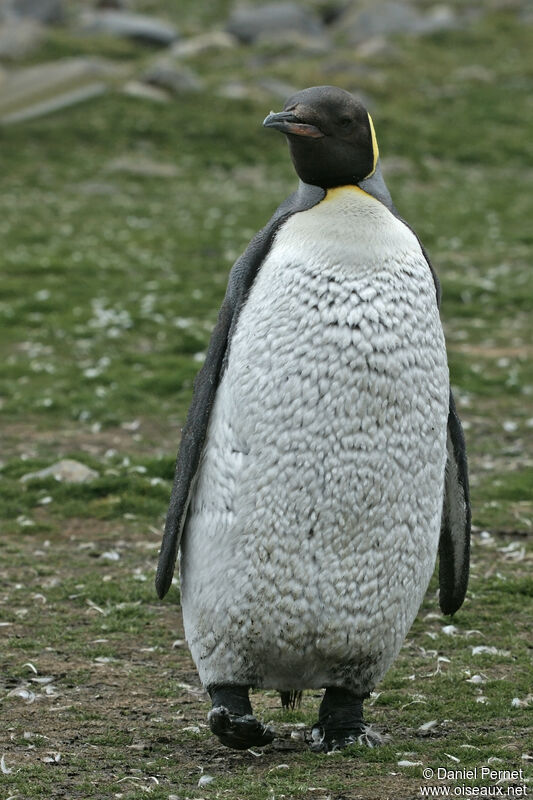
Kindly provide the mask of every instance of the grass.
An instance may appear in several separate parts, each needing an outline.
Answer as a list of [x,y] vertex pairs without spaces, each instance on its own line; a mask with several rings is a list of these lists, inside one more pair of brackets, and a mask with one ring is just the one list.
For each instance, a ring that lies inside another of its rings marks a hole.
[[[1,752],[8,772],[0,774],[2,796],[21,798],[215,798],[262,800],[277,798],[411,798],[420,796],[423,768],[492,766],[530,770],[531,743],[531,534],[533,530],[531,302],[531,157],[533,30],[510,13],[489,14],[467,29],[418,40],[398,39],[391,53],[365,61],[343,46],[322,57],[247,48],[205,55],[189,62],[204,78],[207,93],[160,105],[114,93],[58,114],[0,130],[2,293],[0,300],[0,408],[2,419],[0,580]],[[435,578],[400,656],[368,703],[368,718],[392,739],[377,751],[355,746],[330,757],[311,755],[296,734],[315,720],[318,695],[306,692],[301,710],[283,713],[274,692],[253,694],[258,713],[275,724],[281,736],[262,756],[226,751],[209,736],[204,722],[208,706],[183,640],[176,588],[165,603],[155,602],[153,575],[180,428],[232,262],[295,183],[283,141],[260,127],[261,118],[280,101],[259,90],[249,100],[229,101],[216,93],[224,81],[243,80],[250,85],[266,74],[302,86],[328,82],[363,91],[371,100],[386,176],[397,206],[421,236],[440,275],[451,374],[468,438],[475,526],[469,598],[451,623],[437,612]],[[75,457],[100,473],[92,484],[69,486],[49,479],[21,482],[20,478],[62,458]],[[84,54],[100,53],[140,70],[154,55],[148,47],[97,39],[83,41]],[[186,3],[177,23],[187,35],[226,15],[229,4]],[[64,30],[52,33],[32,61],[79,54],[80,41]],[[141,174],[138,165],[158,165],[160,175]],[[159,4],[146,1],[138,9],[152,12]],[[419,726],[430,720],[436,723],[424,736]],[[214,782],[198,786],[202,774],[212,775]]]

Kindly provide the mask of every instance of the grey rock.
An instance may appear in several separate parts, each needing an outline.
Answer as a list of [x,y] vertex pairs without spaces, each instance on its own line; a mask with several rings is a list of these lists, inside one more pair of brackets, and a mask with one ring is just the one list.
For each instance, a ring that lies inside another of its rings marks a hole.
[[450,30],[459,27],[459,21],[453,8],[446,5],[437,5],[421,16],[418,25],[418,30],[413,32],[423,35],[435,33],[441,31]]
[[521,10],[519,18],[524,23],[529,25],[533,24],[533,8],[530,3]]
[[227,30],[241,41],[247,43],[252,43],[264,34],[283,33],[287,31],[295,31],[303,34],[320,36],[323,32],[323,27],[321,22],[313,12],[293,2],[275,2],[257,6],[238,6],[231,15],[227,24]]
[[192,70],[183,66],[177,66],[169,59],[158,61],[148,68],[142,76],[143,81],[154,86],[167,90],[173,94],[179,95],[183,93],[198,92],[203,88],[203,83],[197,74]]
[[106,34],[119,37],[129,38],[165,46],[170,45],[179,38],[178,30],[171,24],[151,16],[131,13],[119,10],[97,10],[83,13],[80,20],[82,31],[94,34]]
[[422,12],[412,5],[404,0],[387,0],[379,4],[367,3],[353,7],[342,17],[336,25],[337,30],[346,32],[349,41],[353,44],[364,42],[374,37],[385,37],[395,34],[425,35],[439,31],[451,29],[458,26],[458,19],[453,9],[447,5],[437,6],[427,12]]
[[489,69],[482,65],[476,64],[469,64],[452,71],[453,78],[458,82],[470,81],[474,82],[490,84],[496,82],[496,75],[494,71]]
[[391,44],[384,36],[374,36],[369,38],[357,45],[356,52],[359,57],[363,59],[367,58],[382,57],[387,56],[396,52],[395,48]]
[[248,85],[240,81],[231,81],[220,86],[217,91],[217,95],[226,99],[235,100],[252,99],[256,98],[257,93],[254,87]]
[[168,92],[158,87],[152,86],[137,80],[129,80],[122,88],[123,93],[129,96],[141,99],[162,103],[168,102],[170,98]]
[[314,54],[321,55],[327,53],[331,50],[331,42],[328,36],[324,34],[319,35],[315,34],[311,35],[303,33],[299,31],[289,29],[284,31],[276,32],[265,32],[260,34],[255,42],[258,47],[265,51],[273,50],[291,52],[291,54],[304,54],[302,55]]
[[10,124],[24,122],[65,108],[96,97],[106,92],[107,88],[105,84],[100,82],[95,82],[74,90],[62,93],[46,101],[35,103],[25,108],[6,114],[0,118],[1,124]]
[[42,470],[25,474],[20,480],[24,483],[33,480],[45,479],[49,477],[53,477],[58,481],[68,483],[83,483],[93,480],[99,476],[98,472],[89,468],[80,462],[70,459],[64,459]]
[[13,60],[25,57],[36,49],[39,45],[43,37],[44,30],[42,24],[30,19],[8,18],[2,24],[0,21],[0,59]]
[[101,9],[109,9],[118,10],[126,9],[130,6],[129,0],[97,0],[94,4],[96,8]]
[[259,87],[265,90],[274,97],[282,101],[284,101],[297,92],[299,88],[278,79],[269,77],[264,78],[260,79],[258,83]]
[[182,40],[175,43],[171,48],[171,52],[174,57],[181,58],[186,58],[195,56],[214,51],[231,49],[238,45],[238,39],[227,31],[212,31]]
[[477,5],[482,7],[483,12],[502,12],[520,14],[529,10],[531,10],[531,0],[484,0],[484,2],[477,0]]
[[114,80],[121,72],[120,68],[103,59],[93,58],[72,58],[50,62],[11,71],[0,87],[0,123],[18,122],[37,117],[96,96],[106,91],[108,82]]
[[0,0],[0,19],[17,18],[28,18],[44,24],[51,24],[60,22],[64,19],[65,11],[65,4],[64,0]]
[[177,166],[174,163],[155,161],[149,158],[140,156],[137,153],[133,155],[124,155],[110,161],[106,166],[106,170],[113,173],[116,172],[145,177],[170,178],[175,178],[179,176],[180,172]]
[[220,85],[217,90],[218,96],[231,100],[259,100],[263,103],[272,102],[274,106],[283,103],[286,99],[297,92],[300,88],[288,83],[274,78],[264,77],[259,79],[254,83],[235,80]]
[[114,184],[101,181],[87,181],[77,184],[76,190],[81,194],[88,196],[107,196],[115,194],[118,188]]

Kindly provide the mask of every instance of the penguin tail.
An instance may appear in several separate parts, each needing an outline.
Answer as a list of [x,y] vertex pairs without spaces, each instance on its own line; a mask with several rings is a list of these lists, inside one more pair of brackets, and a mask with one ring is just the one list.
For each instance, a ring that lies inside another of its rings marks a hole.
[[290,690],[288,691],[280,691],[280,696],[283,709],[288,709],[293,710],[300,707],[303,694],[302,690]]

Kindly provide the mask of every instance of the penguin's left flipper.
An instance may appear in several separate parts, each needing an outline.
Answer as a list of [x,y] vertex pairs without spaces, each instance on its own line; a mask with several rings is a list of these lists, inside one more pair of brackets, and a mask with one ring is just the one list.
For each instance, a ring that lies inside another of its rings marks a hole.
[[160,554],[156,578],[156,588],[159,598],[164,597],[171,585],[179,545],[185,527],[190,499],[201,460],[211,411],[223,372],[233,332],[240,312],[257,273],[270,249],[276,233],[282,224],[295,213],[311,208],[323,199],[325,191],[319,187],[300,182],[298,190],[279,206],[268,223],[251,241],[246,250],[235,263],[231,271],[227,291],[208,348],[204,364],[195,380],[193,396],[183,431],[176,463],[175,476]]
[[471,519],[468,474],[465,443],[461,422],[457,413],[453,396],[450,390],[450,397],[447,436],[447,453],[442,520],[439,547],[439,603],[443,614],[454,614],[460,607],[464,600],[468,583],[469,569]]

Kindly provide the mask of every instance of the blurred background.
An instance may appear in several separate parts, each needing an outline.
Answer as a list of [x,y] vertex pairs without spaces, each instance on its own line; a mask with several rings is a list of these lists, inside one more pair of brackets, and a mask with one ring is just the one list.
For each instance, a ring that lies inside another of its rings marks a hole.
[[[471,466],[475,537],[485,544],[512,533],[500,558],[519,571],[532,561],[524,545],[533,531],[532,201],[533,153],[533,7],[530,0],[308,0],[240,5],[224,0],[0,0],[0,497],[2,585],[0,608],[16,680],[21,679],[16,625],[30,625],[33,657],[61,634],[50,607],[78,609],[78,618],[104,624],[88,600],[104,612],[114,608],[116,631],[126,632],[168,612],[153,603],[152,577],[182,423],[233,261],[296,184],[283,137],[261,128],[262,119],[295,91],[316,84],[336,84],[359,96],[373,115],[386,179],[398,209],[424,242],[443,285],[442,314],[448,345],[452,382],[465,425]],[[118,658],[101,643],[97,658]],[[27,588],[48,600],[27,602]],[[41,629],[34,626],[33,605],[39,608]],[[76,644],[86,659],[87,641]]]
[[[474,486],[481,483],[475,510],[480,525],[531,526],[532,452],[533,420],[531,223],[533,12],[528,0],[467,0],[437,4],[422,0],[319,0],[235,6],[225,0],[166,2],[162,0],[0,0],[0,221],[2,288],[0,307],[2,373],[3,459],[42,459],[76,450],[97,458],[92,468],[109,466],[109,451],[162,459],[166,469],[152,468],[167,480],[194,375],[200,365],[232,262],[296,183],[283,139],[261,128],[263,117],[301,87],[329,83],[351,90],[366,103],[375,120],[386,179],[400,212],[413,225],[429,251],[445,289],[442,312],[449,346],[452,378],[469,434]],[[149,512],[160,520],[167,486],[157,490]],[[19,527],[19,496],[9,514],[9,530]],[[515,502],[498,513],[498,498]]]

